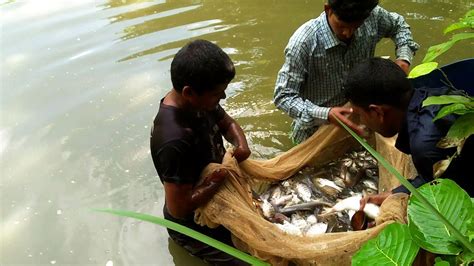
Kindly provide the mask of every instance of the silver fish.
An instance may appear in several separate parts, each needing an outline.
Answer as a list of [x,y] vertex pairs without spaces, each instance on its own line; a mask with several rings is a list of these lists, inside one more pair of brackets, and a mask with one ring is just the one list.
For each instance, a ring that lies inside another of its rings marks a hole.
[[287,221],[283,221],[283,224],[275,224],[275,226],[284,232],[291,235],[301,236],[303,235],[301,231],[298,227],[291,223]]
[[[328,215],[336,212],[347,211],[347,210],[358,211],[360,208],[360,201],[362,197],[360,194],[341,200],[332,207],[323,211],[322,216]],[[367,203],[364,208],[363,210],[367,215],[369,217],[373,219],[374,219],[378,216],[380,211],[380,207],[377,205],[371,203]]]
[[315,209],[315,207],[320,206],[332,206],[332,204],[324,201],[318,200],[312,200],[314,201],[298,204],[294,205],[283,208],[278,211],[279,213],[286,214],[292,213],[298,211],[310,211]]
[[312,225],[304,232],[304,234],[305,236],[312,237],[326,233],[326,232],[328,228],[328,224],[324,223],[316,223]]

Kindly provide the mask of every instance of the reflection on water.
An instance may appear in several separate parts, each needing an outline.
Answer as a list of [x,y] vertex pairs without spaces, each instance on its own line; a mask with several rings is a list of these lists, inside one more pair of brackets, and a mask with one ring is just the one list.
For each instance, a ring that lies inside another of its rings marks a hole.
[[[160,100],[171,87],[169,65],[175,52],[191,39],[206,38],[218,44],[230,55],[237,68],[237,76],[228,88],[228,98],[222,103],[226,109],[244,127],[255,158],[269,158],[292,147],[288,134],[291,120],[275,108],[272,102],[273,90],[276,75],[283,62],[283,50],[291,34],[304,22],[319,15],[324,2],[304,0],[286,1],[217,0],[141,1],[54,0],[42,1],[0,1],[1,44],[0,95],[0,202],[1,206],[0,233],[0,265],[138,265],[201,265],[200,261],[187,255],[182,249],[169,240],[165,229],[154,225],[94,212],[91,208],[109,208],[133,210],[162,216],[163,188],[157,177],[148,150],[149,130]],[[445,40],[442,29],[466,13],[473,5],[472,1],[461,0],[443,1],[388,0],[382,2],[383,6],[404,15],[411,26],[416,39],[422,46],[414,63],[419,63],[428,46]],[[439,58],[441,64],[473,55],[467,40]],[[393,55],[394,48],[389,40],[383,40],[377,50],[378,55]]]

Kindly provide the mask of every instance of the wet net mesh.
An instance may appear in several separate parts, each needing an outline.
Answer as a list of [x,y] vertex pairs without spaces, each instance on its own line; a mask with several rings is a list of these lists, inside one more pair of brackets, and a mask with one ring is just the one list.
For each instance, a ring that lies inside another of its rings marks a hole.
[[[211,164],[203,171],[202,176],[206,176],[217,168],[225,167],[231,175],[212,200],[196,211],[195,220],[198,224],[214,227],[222,225],[232,232],[234,244],[237,248],[274,265],[286,265],[290,264],[305,265],[350,265],[352,255],[368,240],[375,237],[386,225],[395,221],[406,223],[406,216],[407,194],[395,194],[386,199],[381,207],[381,212],[376,221],[376,226],[366,230],[322,234],[314,237],[301,237],[287,234],[262,217],[257,206],[253,202],[251,189],[263,182],[275,182],[289,178],[305,166],[318,166],[323,165],[360,146],[344,129],[330,125],[324,125],[315,134],[304,142],[281,154],[269,160],[257,160],[249,159],[239,164],[231,157],[231,151],[227,152],[222,164]],[[414,170],[409,157],[401,153],[393,147],[393,140],[373,136],[372,141],[376,143],[376,149],[404,176],[413,176]],[[379,167],[379,191],[389,190],[398,185],[387,171]]]

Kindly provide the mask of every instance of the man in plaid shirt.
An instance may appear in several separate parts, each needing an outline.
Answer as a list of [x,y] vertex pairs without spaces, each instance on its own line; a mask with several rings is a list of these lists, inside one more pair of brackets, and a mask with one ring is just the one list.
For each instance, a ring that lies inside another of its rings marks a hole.
[[395,63],[408,73],[411,60],[419,45],[413,41],[409,26],[401,15],[386,10],[378,5],[378,0],[328,0],[324,7],[325,11],[320,16],[305,23],[294,33],[285,49],[285,62],[278,74],[274,94],[274,102],[277,107],[290,115],[293,119],[291,137],[295,143],[300,143],[312,135],[322,123],[328,122],[337,124],[336,117],[360,134],[364,134],[362,128],[348,119],[347,115],[353,111],[349,108],[340,107],[346,102],[342,85],[346,73],[355,64],[363,60],[374,56],[376,45],[383,37],[390,37],[396,45],[396,58]]

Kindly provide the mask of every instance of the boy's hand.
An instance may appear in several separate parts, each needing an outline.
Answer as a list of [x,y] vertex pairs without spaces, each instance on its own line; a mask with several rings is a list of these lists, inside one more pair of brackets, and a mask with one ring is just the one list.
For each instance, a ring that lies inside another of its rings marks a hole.
[[408,76],[409,72],[410,64],[406,61],[401,59],[397,59],[396,61],[395,59],[395,62]]
[[339,122],[335,119],[337,117],[340,121],[346,125],[354,131],[360,136],[365,136],[368,134],[367,133],[364,129],[364,128],[351,121],[348,117],[352,112],[352,108],[340,107],[332,107],[330,110],[328,118],[329,122],[337,126],[340,126]]
[[225,168],[221,168],[216,170],[215,170],[212,174],[208,176],[206,181],[210,183],[219,183],[225,180],[225,179],[229,174],[228,170],[224,169]]
[[233,156],[239,163],[245,160],[250,156],[251,152],[248,146],[237,146],[239,147],[235,147],[233,152]]

